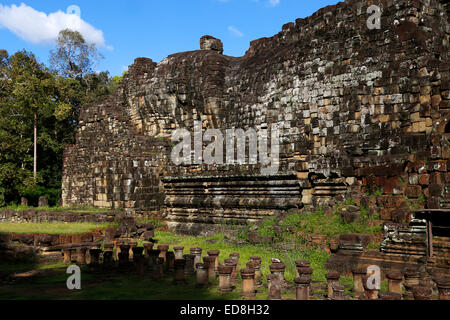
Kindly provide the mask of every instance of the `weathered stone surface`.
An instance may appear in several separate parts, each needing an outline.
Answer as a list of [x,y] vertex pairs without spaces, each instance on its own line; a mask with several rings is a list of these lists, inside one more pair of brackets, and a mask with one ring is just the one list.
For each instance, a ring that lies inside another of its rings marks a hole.
[[[368,30],[366,23],[368,2],[354,0],[323,8],[309,17],[285,25],[277,35],[252,41],[245,56],[237,58],[223,55],[221,41],[208,36],[201,39],[201,50],[172,54],[158,64],[147,58],[137,58],[115,94],[98,105],[84,106],[80,111],[79,129],[76,144],[65,149],[62,195],[64,205],[86,205],[104,208],[122,208],[133,214],[162,214],[168,219],[170,230],[197,234],[223,223],[247,223],[294,208],[335,203],[356,191],[382,191],[376,202],[385,209],[404,208],[406,199],[425,197],[429,208],[450,208],[449,198],[446,129],[450,117],[448,32],[449,28],[448,6],[442,1],[432,0],[418,4],[413,0],[383,1],[383,30]],[[184,128],[194,133],[194,121],[199,121],[203,129],[253,128],[263,130],[277,124],[281,136],[278,174],[261,174],[261,164],[196,164],[175,166],[169,157],[174,143],[170,138],[175,129]],[[392,210],[383,217],[392,220]],[[410,9],[417,13],[411,18]]]

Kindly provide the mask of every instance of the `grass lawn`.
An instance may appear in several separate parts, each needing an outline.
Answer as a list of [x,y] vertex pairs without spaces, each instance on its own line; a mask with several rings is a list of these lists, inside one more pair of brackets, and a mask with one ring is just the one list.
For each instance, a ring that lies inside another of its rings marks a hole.
[[[6,209],[8,209],[18,211],[23,211],[32,209],[35,210],[39,211],[56,212],[63,212],[86,213],[103,213],[113,211],[110,209],[99,208],[93,207],[35,207],[16,205],[11,205],[6,207]],[[121,211],[118,209],[114,211]]]
[[58,223],[25,223],[21,224],[15,223],[0,223],[0,233],[24,233],[47,234],[79,234],[89,232],[92,230],[97,229],[107,228],[109,224],[82,223]]

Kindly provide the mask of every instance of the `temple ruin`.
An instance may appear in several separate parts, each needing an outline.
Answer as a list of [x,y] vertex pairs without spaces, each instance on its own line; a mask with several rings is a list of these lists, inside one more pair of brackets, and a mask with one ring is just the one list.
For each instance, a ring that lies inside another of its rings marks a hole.
[[[201,50],[172,54],[158,64],[147,58],[137,58],[116,92],[100,104],[84,106],[81,111],[76,143],[65,150],[63,180],[63,205],[68,206],[83,205],[124,210],[133,215],[157,215],[165,217],[171,231],[194,233],[226,223],[244,223],[292,209],[331,204],[370,190],[382,190],[376,201],[385,224],[386,237],[382,243],[383,254],[407,254],[413,259],[432,259],[435,251],[446,257],[440,264],[449,267],[449,217],[444,211],[450,208],[450,52],[450,6],[446,1],[422,0],[374,1],[381,9],[381,29],[368,29],[367,1],[351,0],[321,9],[309,17],[286,24],[276,36],[254,40],[243,57],[224,56],[222,42],[208,35],[201,39]],[[276,123],[280,131],[280,158],[278,174],[261,175],[261,165],[174,165],[169,156],[175,143],[170,139],[174,130],[184,128],[194,133],[194,121],[201,122],[203,129],[252,128],[263,130]],[[425,198],[424,212],[413,214],[402,205],[407,199]],[[342,251],[359,252],[359,247],[342,239]]]

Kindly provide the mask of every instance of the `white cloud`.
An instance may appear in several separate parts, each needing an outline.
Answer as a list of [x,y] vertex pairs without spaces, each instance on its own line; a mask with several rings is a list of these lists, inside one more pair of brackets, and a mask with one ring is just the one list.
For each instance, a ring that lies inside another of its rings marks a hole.
[[75,14],[69,14],[59,11],[48,14],[36,10],[22,2],[20,6],[13,5],[9,6],[4,6],[0,4],[0,27],[6,28],[19,37],[24,40],[36,44],[47,43],[51,43],[57,40],[59,32],[64,29],[69,28],[80,32],[88,43],[93,43],[100,47],[104,47],[108,49],[113,49],[109,46],[106,46],[102,31],[95,28]]
[[274,7],[280,4],[280,0],[269,0],[269,4]]
[[236,28],[232,26],[230,26],[229,25],[228,30],[236,36],[239,37],[243,37],[244,35],[241,31]]

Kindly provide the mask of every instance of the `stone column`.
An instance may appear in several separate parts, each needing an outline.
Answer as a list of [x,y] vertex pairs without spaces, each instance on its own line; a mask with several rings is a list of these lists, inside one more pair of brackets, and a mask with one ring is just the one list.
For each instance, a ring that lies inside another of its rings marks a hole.
[[211,251],[207,251],[209,257],[210,256],[215,258],[214,266],[214,269],[217,274],[218,270],[219,264],[219,259],[220,251],[218,250],[209,250]]
[[432,291],[431,287],[427,287],[418,285],[412,288],[413,296],[414,296],[414,300],[432,300]]
[[203,259],[204,264],[208,269],[208,278],[210,282],[212,282],[216,279],[215,264],[216,257],[212,256],[204,256]]
[[176,259],[174,263],[174,269],[175,267],[174,274],[174,282],[177,284],[181,283],[185,283],[184,270],[186,262],[184,259]]
[[233,268],[229,266],[220,266],[218,267],[219,279],[219,284],[218,291],[221,293],[227,293],[232,292],[233,288],[232,287],[231,280],[231,276]]
[[228,266],[232,267],[233,271],[232,269],[231,279],[232,283],[236,283],[237,281],[237,264],[236,260],[232,259],[225,259],[224,263],[225,263],[226,266]]
[[133,256],[133,261],[136,261],[136,257],[139,261],[139,258],[143,257],[143,253],[144,249],[143,247],[134,247],[132,248]]
[[128,267],[129,265],[129,253],[127,252],[121,252],[118,254],[119,260],[119,267],[122,269],[124,269]]
[[310,279],[307,277],[298,277],[295,279],[296,291],[296,300],[309,300],[309,293]]
[[166,254],[166,272],[171,273],[175,272],[174,271],[175,254],[171,251],[168,251]]
[[254,279],[255,273],[254,269],[245,268],[247,269],[242,269],[240,270],[242,279],[242,291],[241,295],[246,298],[254,298],[256,295],[256,291],[254,287]]
[[[310,295],[312,292],[311,283],[313,271],[313,269],[309,267],[300,267],[296,269],[299,274],[299,277],[304,277],[308,279],[309,279],[310,283],[309,287]],[[284,273],[283,271],[283,275],[284,277]]]
[[385,275],[388,280],[388,291],[393,293],[402,294],[402,285],[403,275],[399,272],[391,272]]
[[182,246],[178,246],[173,248],[175,254],[175,258],[176,260],[179,259],[183,259],[183,253],[184,247]]
[[[284,284],[284,277],[285,267],[284,263],[274,263],[269,266],[270,271],[272,275],[277,276],[279,279],[281,284]],[[273,281],[273,278],[272,279]]]
[[185,277],[194,275],[195,273],[195,267],[194,265],[195,255],[191,254],[186,254],[183,256],[186,262],[185,264],[185,268],[184,273],[185,273]]
[[87,264],[86,263],[86,254],[87,248],[79,247],[76,249],[77,255],[77,263],[79,266]]
[[251,261],[246,264],[247,268],[249,268],[254,269],[255,273],[255,287],[262,287],[261,274],[261,266],[260,261],[256,260],[249,260]]
[[442,276],[437,278],[436,277],[436,281],[439,292],[439,299],[442,300],[450,300],[450,277],[446,276]]
[[347,300],[347,298],[345,294],[345,288],[344,286],[337,283],[333,283],[332,287],[333,291],[333,293],[331,297],[331,300]]
[[129,255],[130,247],[131,246],[122,244],[121,246],[120,244],[120,251],[118,255],[119,260],[120,262],[120,254],[122,254],[122,258],[125,259],[125,257],[128,261],[130,259]]
[[164,262],[166,262],[166,255],[169,249],[169,246],[167,245],[160,244],[162,245],[158,245],[157,248],[160,252],[159,258],[160,257],[164,259]]
[[331,297],[333,294],[333,284],[339,284],[339,282],[340,274],[337,272],[331,272],[327,274],[326,275],[328,291],[328,298],[332,298]]
[[150,252],[153,248],[154,244],[150,242],[148,243],[144,243],[145,255],[145,256],[148,260],[150,257]]
[[66,265],[70,265],[71,263],[71,249],[63,249],[62,251],[64,258],[63,263]]
[[420,277],[420,273],[416,271],[407,270],[404,274],[405,279],[405,283],[404,288],[405,286],[405,292],[403,296],[404,300],[414,300],[414,296],[412,291],[413,287],[419,285]]
[[129,244],[130,248],[129,250],[130,260],[134,261],[134,259],[133,248],[137,247],[137,242],[135,241],[130,241]]
[[364,294],[368,300],[377,300],[379,291],[377,288],[369,288],[368,283],[367,283],[369,278],[367,275],[362,277],[364,290]]
[[190,251],[191,254],[195,255],[194,264],[195,269],[197,265],[199,263],[201,263],[202,249],[203,248],[191,248]]
[[142,247],[134,247],[132,248],[133,256],[133,261],[135,264],[136,272],[141,275],[145,274],[144,273],[144,258],[143,254],[144,248]]
[[379,294],[379,298],[382,300],[400,300],[402,299],[402,295],[398,293],[392,292],[380,292]]
[[89,250],[90,258],[90,265],[92,265],[94,266],[99,264],[100,256],[100,255],[102,251],[101,249],[91,249]]
[[363,277],[368,274],[367,273],[367,268],[356,268],[352,270],[353,276],[353,289],[354,297],[357,298],[364,294]]
[[302,268],[308,267],[307,268],[311,267],[310,266],[310,262],[309,261],[299,260],[297,261],[295,261],[296,269],[296,278],[299,277],[300,277],[299,270],[297,269]]
[[231,253],[229,256],[230,259],[234,259],[237,263],[239,266],[239,262],[240,254],[238,253]]
[[155,267],[157,263],[157,259],[158,259],[160,255],[160,251],[158,250],[151,250],[149,251],[148,252],[149,257],[148,262],[149,268],[153,268]]
[[105,251],[103,254],[103,266],[106,268],[108,268],[112,266],[114,261],[113,258],[113,251]]
[[160,257],[157,257],[156,262],[156,263],[153,268],[153,272],[152,277],[153,279],[158,280],[162,278],[163,272],[164,258]]
[[270,275],[266,275],[267,280],[268,284],[268,296],[267,300],[281,300],[281,283],[278,275],[268,274]]
[[202,288],[207,286],[208,284],[208,266],[203,263],[197,263],[196,266],[196,287]]

